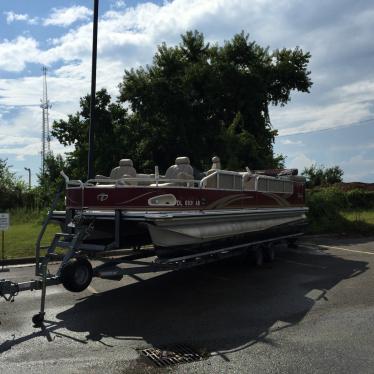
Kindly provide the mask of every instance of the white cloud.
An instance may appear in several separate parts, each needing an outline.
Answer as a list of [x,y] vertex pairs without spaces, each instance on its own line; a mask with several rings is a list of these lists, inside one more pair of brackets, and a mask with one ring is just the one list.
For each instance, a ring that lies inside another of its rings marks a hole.
[[294,141],[290,139],[281,139],[280,142],[285,145],[304,145],[302,141],[299,140],[295,141]]
[[[37,106],[15,107],[16,114],[9,120],[0,122],[0,156],[8,157],[13,156],[18,160],[23,160],[28,156],[39,156],[41,149],[41,140],[40,140],[42,121],[41,109]],[[55,153],[62,153],[71,151],[73,147],[63,147],[56,139],[52,139],[51,144],[51,150]],[[53,110],[50,113],[50,124],[52,124],[53,119],[61,118],[61,114]]]
[[283,136],[317,131],[321,131],[332,128],[345,127],[348,125],[352,125],[373,117],[371,109],[373,103],[368,101],[356,100],[348,101],[335,99],[329,101],[329,104],[319,105],[308,105],[290,106],[286,108],[271,108],[271,117],[273,126],[279,129],[279,135]]
[[7,11],[9,12],[4,12],[4,14],[6,17],[6,21],[9,25],[10,24],[16,21],[23,21],[28,23],[29,24],[34,25],[38,24],[38,19],[37,17],[33,18],[31,17],[27,14],[18,14],[12,11]]
[[289,161],[286,160],[286,166],[289,168],[294,168],[298,169],[300,174],[302,172],[304,168],[309,167],[317,162],[311,159],[307,156],[304,153],[300,152]]
[[5,146],[7,147],[17,145],[24,145],[32,141],[38,140],[38,138],[32,138],[28,137],[16,136],[10,135],[0,134],[1,138],[0,139],[0,150],[4,148],[1,147]]
[[25,67],[27,62],[40,62],[40,56],[38,48],[38,44],[35,39],[29,37],[19,36],[14,40],[10,41],[5,39],[0,45],[0,70],[3,70],[13,72],[17,72],[22,71]]
[[360,181],[364,180],[367,175],[374,176],[374,154],[372,158],[366,158],[360,154],[353,157],[346,161],[341,162],[341,166],[344,171],[344,181],[349,182]]
[[[22,146],[18,147],[0,147],[0,155],[4,155],[7,156],[11,155],[15,156],[17,160],[24,160],[28,156],[36,156],[40,155],[41,149],[41,142],[36,139],[30,139],[27,143]],[[56,140],[51,140],[51,149],[55,154],[59,153],[62,154],[66,152],[71,151],[71,147],[65,147]]]
[[124,0],[117,0],[113,2],[112,7],[115,8],[123,8],[127,5],[126,4]]
[[48,18],[43,21],[43,26],[49,26],[49,25],[66,27],[80,20],[88,20],[92,14],[92,10],[84,6],[80,6],[76,5],[68,8],[53,8],[51,14]]

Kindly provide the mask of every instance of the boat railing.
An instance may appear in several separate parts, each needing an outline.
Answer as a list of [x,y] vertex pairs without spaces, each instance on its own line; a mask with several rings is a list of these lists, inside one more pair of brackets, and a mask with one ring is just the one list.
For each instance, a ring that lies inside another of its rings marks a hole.
[[65,180],[66,186],[67,187],[74,188],[83,188],[84,184],[81,180],[70,180],[68,176],[63,172],[65,171],[61,171],[60,174],[63,178]]
[[238,172],[222,170],[217,170],[212,173],[199,180],[191,179],[171,179],[161,175],[153,174],[149,177],[145,176],[137,177],[126,177],[115,179],[109,177],[105,178],[97,178],[89,179],[85,182],[78,180],[70,180],[65,174],[61,173],[65,180],[68,188],[77,188],[81,189],[100,186],[101,187],[140,187],[144,186],[157,187],[181,187],[198,188],[203,189],[207,188],[239,190],[243,190],[243,176]]
[[285,176],[275,177],[263,175],[258,175],[255,179],[255,191],[266,192],[277,193],[292,194],[294,185],[293,181]]
[[[199,185],[200,188],[211,188],[222,189],[239,190],[243,190],[243,175],[237,172],[224,170],[216,170],[210,174],[200,180]],[[231,177],[229,181],[230,186],[225,185],[225,181],[227,185],[227,176]],[[213,182],[212,185],[208,186],[208,182]]]

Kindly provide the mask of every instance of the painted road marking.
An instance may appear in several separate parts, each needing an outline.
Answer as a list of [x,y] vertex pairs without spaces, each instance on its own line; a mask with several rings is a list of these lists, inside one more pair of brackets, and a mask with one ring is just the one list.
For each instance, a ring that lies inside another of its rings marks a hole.
[[322,269],[324,270],[328,268],[325,266],[316,265],[307,263],[298,262],[290,260],[286,260],[282,259],[280,260],[287,263],[295,264],[308,267]]
[[[331,246],[315,244],[314,245],[321,248],[331,249],[335,249],[345,251],[360,253],[365,254],[374,255],[374,252],[370,252],[364,251],[356,250],[345,248],[335,246]],[[311,245],[313,245],[312,243]]]
[[328,255],[326,252],[321,249],[318,249],[316,245],[309,244],[303,243],[301,243],[297,245],[299,246],[297,247],[305,249],[308,251],[303,250],[303,251],[298,250],[300,249],[293,249],[295,250],[289,249],[287,249],[287,252],[290,252],[299,254],[303,253],[307,253],[315,255]]
[[92,294],[96,294],[99,292],[97,291],[93,288],[93,287],[89,285],[87,288],[87,290],[91,292]]

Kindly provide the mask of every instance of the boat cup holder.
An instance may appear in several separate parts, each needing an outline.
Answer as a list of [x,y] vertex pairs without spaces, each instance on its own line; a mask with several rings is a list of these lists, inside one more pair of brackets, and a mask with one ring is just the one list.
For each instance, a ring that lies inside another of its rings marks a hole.
[[176,197],[172,194],[164,194],[162,195],[155,196],[153,197],[148,199],[148,205],[151,206],[158,206],[163,207],[172,206],[176,206],[177,202]]

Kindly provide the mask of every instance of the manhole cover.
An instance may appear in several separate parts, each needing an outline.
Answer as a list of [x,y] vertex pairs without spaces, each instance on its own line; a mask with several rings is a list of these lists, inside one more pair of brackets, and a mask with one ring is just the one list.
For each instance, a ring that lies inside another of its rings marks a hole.
[[191,348],[185,345],[176,345],[174,346],[155,348],[148,348],[140,351],[142,354],[158,367],[163,367],[185,363],[202,360],[204,358],[198,353]]

